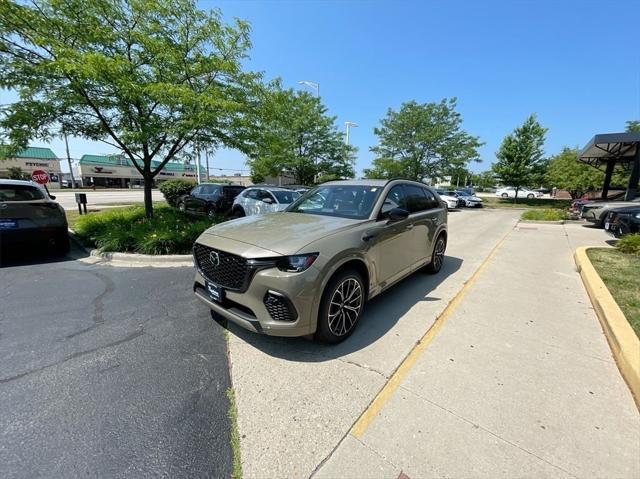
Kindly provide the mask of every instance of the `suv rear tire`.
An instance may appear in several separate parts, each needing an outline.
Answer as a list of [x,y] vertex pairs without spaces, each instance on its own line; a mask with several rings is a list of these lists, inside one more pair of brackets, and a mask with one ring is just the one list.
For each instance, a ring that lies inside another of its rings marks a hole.
[[352,269],[347,269],[334,275],[330,280],[324,290],[317,320],[317,326],[315,337],[319,341],[333,344],[341,342],[353,333],[362,314],[366,298],[364,282],[360,273]]

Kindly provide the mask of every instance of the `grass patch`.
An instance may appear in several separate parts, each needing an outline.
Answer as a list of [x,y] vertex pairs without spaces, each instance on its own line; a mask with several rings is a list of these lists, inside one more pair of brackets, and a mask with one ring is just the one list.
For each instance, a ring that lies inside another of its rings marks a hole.
[[154,255],[171,254],[190,254],[193,243],[202,232],[222,219],[196,218],[164,205],[155,207],[153,219],[146,219],[143,206],[112,208],[76,217],[72,216],[70,225],[77,235],[85,244],[99,248],[103,251],[116,252],[129,252]]
[[567,215],[564,210],[551,208],[545,209],[533,209],[522,212],[521,218],[522,220],[537,221],[560,221],[566,219]]
[[593,265],[624,314],[638,337],[640,338],[640,273],[640,254],[627,254],[615,249],[601,248],[587,250],[587,254]]
[[231,479],[242,479],[242,471],[240,449],[240,437],[237,422],[237,408],[234,390],[231,387],[227,389],[227,396],[229,400],[229,409],[228,416],[230,424],[230,438],[232,454],[232,472]]
[[483,202],[483,206],[491,208],[516,208],[539,209],[551,209],[549,208],[567,210],[571,205],[571,200],[548,198],[535,198],[533,199],[519,198],[515,204],[513,199],[507,199],[493,196],[491,197],[482,197]]

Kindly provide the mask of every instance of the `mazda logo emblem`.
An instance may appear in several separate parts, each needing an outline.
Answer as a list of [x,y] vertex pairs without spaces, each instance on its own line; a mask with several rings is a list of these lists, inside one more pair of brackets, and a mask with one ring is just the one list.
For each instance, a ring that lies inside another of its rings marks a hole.
[[217,252],[213,251],[214,252],[210,252],[209,257],[211,264],[215,267],[216,267],[220,264],[220,260],[219,255]]

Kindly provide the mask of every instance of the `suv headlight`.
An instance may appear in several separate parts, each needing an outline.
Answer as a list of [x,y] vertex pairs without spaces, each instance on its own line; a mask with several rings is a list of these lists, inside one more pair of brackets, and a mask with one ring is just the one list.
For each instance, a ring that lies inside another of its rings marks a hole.
[[634,217],[640,219],[640,212],[638,213],[637,213],[633,216],[636,216]]
[[287,272],[301,272],[306,270],[314,263],[318,256],[318,253],[311,253],[313,254],[308,254],[288,256],[278,259],[276,265],[279,270]]

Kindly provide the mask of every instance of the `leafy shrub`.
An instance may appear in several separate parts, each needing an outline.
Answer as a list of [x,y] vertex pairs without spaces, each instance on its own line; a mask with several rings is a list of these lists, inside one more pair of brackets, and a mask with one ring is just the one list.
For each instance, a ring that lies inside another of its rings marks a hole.
[[192,245],[200,234],[209,227],[222,219],[218,218],[213,221],[209,218],[195,218],[167,206],[158,206],[154,208],[154,217],[150,219],[145,218],[144,209],[141,205],[127,208],[116,208],[88,214],[79,218],[75,225],[75,232],[83,241],[104,251],[117,252],[131,252],[154,255],[165,254],[187,254],[191,252]]
[[179,197],[190,192],[192,188],[196,186],[196,183],[192,181],[179,179],[167,180],[160,183],[159,188],[165,198],[166,202],[171,206],[175,207]]
[[640,255],[640,233],[636,233],[634,234],[629,234],[622,237],[616,244],[616,246],[621,252],[631,254]]
[[567,213],[560,209],[555,209],[552,208],[548,209],[536,209],[528,210],[522,213],[521,219],[525,220],[536,221],[558,221],[566,219]]

